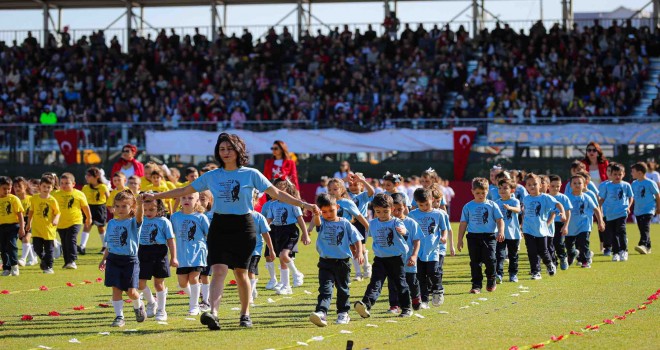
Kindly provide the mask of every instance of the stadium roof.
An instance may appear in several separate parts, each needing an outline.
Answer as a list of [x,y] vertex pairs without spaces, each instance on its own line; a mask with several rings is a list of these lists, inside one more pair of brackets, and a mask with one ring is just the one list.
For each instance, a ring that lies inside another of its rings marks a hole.
[[[128,0],[0,0],[0,10],[42,10],[45,4],[54,9],[58,8],[65,9],[104,8],[126,8]],[[135,0],[130,1],[133,7],[167,7],[190,6],[210,6],[213,0]],[[216,0],[216,5],[236,5],[297,4],[298,0]],[[371,2],[384,2],[384,0],[302,0],[303,4],[312,3],[316,4],[323,3]],[[420,1],[418,0],[396,0],[401,2],[408,1]]]

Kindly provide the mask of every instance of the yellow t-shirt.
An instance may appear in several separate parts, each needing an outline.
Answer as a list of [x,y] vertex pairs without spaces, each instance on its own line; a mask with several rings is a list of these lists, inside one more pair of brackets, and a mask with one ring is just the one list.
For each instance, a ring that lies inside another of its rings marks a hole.
[[71,227],[71,226],[83,224],[83,217],[82,208],[88,206],[88,203],[84,193],[76,189],[71,190],[73,191],[67,192],[60,190],[54,192],[52,196],[57,200],[61,215],[57,228],[63,229]]
[[114,205],[114,199],[118,193],[128,189],[126,186],[123,190],[115,189],[111,191],[106,204],[108,206],[106,207],[112,208]]
[[41,238],[47,240],[56,240],[56,226],[52,224],[53,218],[60,213],[58,202],[52,195],[45,199],[41,198],[38,194],[31,198],[31,207],[33,211],[32,217],[31,228],[33,237]]
[[104,184],[100,184],[93,188],[88,184],[83,187],[82,192],[86,195],[87,201],[91,205],[102,205],[106,204],[107,200],[106,193],[108,193],[108,187]]
[[24,215],[25,211],[23,206],[19,198],[12,194],[8,194],[5,198],[0,198],[0,224],[14,224],[19,223],[19,218],[17,214]]
[[28,195],[26,195],[24,199],[19,199],[24,210],[23,216],[27,216],[28,213],[30,209],[30,200],[32,196]]
[[145,177],[141,177],[140,189],[142,192],[146,191],[146,188],[152,185],[151,181],[149,180]]
[[179,183],[176,184],[177,188],[182,188],[187,186],[191,183],[189,181],[185,181],[187,182]]
[[[150,191],[162,193],[170,190],[165,182],[161,182],[160,186],[156,187],[151,183],[144,189],[144,192]],[[166,207],[168,213],[170,212],[170,208],[172,207],[174,203],[174,199],[163,199],[163,201]]]
[[172,190],[177,188],[177,186],[173,183],[169,181],[166,181],[166,184],[168,188],[168,190]]

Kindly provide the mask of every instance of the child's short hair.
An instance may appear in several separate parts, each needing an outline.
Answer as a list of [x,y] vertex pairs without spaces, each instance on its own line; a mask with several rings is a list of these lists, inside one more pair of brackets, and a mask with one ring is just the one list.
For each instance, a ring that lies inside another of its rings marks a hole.
[[509,172],[502,170],[504,171],[499,172],[495,177],[495,178],[498,182],[500,179],[511,179],[511,176]]
[[585,165],[582,161],[578,160],[574,160],[571,164],[571,170],[579,171],[586,170],[586,166]]
[[582,173],[578,173],[578,174],[571,176],[570,180],[571,184],[575,178],[582,179],[586,184],[587,180],[583,174]]
[[648,172],[648,167],[646,163],[644,162],[638,162],[634,164],[633,164],[631,168],[639,172],[646,173]]
[[[50,183],[54,188],[54,190],[58,190],[59,188],[59,180],[56,173],[52,172],[46,172],[42,174],[42,178],[44,177],[48,177],[51,181],[51,183]],[[41,184],[41,178],[39,181],[39,184]]]
[[75,177],[72,173],[66,172],[64,173],[62,173],[60,177],[61,180],[67,180],[73,182],[71,183],[75,183]]
[[91,176],[96,178],[100,178],[101,174],[100,169],[96,167],[91,167],[87,169],[86,173]]
[[[295,186],[292,182],[285,178],[277,178],[273,180],[272,185],[276,186],[281,183],[285,183],[286,184],[284,190],[287,193],[292,196],[296,198],[300,198],[299,192],[298,191]],[[343,187],[343,182],[342,185]]]
[[326,193],[322,193],[317,196],[316,201],[316,205],[320,208],[337,205],[336,200],[333,196],[332,196]]
[[433,195],[431,190],[429,189],[419,188],[414,191],[413,197],[417,203],[429,201],[433,199]]
[[[155,199],[157,211],[156,217],[165,217],[167,213],[167,209],[166,208],[163,200],[161,199]],[[156,193],[152,191],[147,191],[146,193],[152,194]],[[116,196],[115,199],[116,201]]]
[[380,193],[376,195],[372,201],[372,207],[377,208],[375,207],[382,208],[392,208],[393,204],[393,200],[391,196],[383,193]]
[[185,177],[186,177],[191,174],[199,174],[199,171],[194,167],[187,167],[185,170]]
[[[29,185],[28,180],[21,176],[18,176],[13,179],[13,181],[14,185],[18,184],[22,184],[26,186],[26,188],[30,186]],[[11,182],[11,179],[10,180]]]
[[533,180],[538,182],[541,183],[541,179],[540,176],[533,173],[528,173],[525,177],[525,182],[530,181],[528,180]]
[[128,178],[129,182],[131,180],[137,180],[138,183],[141,183],[141,179],[140,177],[136,175],[133,175]]
[[514,182],[512,181],[514,180],[506,179],[502,179],[497,182],[498,188],[499,188],[503,186],[507,186],[511,189],[515,188],[516,187]]
[[584,177],[585,183],[589,183],[591,180],[591,174],[586,171],[581,171],[576,174],[577,175]]
[[489,183],[487,179],[481,177],[477,177],[472,180],[472,190],[488,190],[489,186]]
[[557,181],[561,182],[562,180],[560,176],[555,174],[551,174],[553,175],[549,175],[548,178],[550,182],[554,182]]
[[123,172],[119,171],[115,173],[112,177],[115,178],[113,177],[118,177],[126,179],[126,176]]
[[137,202],[137,200],[135,196],[130,190],[127,189],[122,191],[118,192],[114,199],[115,206],[119,201],[129,201],[131,207],[130,216],[134,216],[135,214],[135,209]]
[[385,181],[389,181],[395,184],[399,183],[403,180],[402,179],[401,175],[397,174],[393,174],[388,171],[389,172],[386,172],[382,178]]
[[150,172],[149,176],[152,177],[155,175],[157,175],[161,177],[164,177],[163,171],[159,168],[153,168],[155,169]]
[[12,186],[12,179],[10,177],[6,176],[0,176],[0,186],[7,185]]
[[53,178],[50,176],[42,176],[40,180],[40,185],[42,184],[46,184],[53,185],[54,183]]
[[549,178],[547,175],[538,175],[539,180],[540,178],[540,183],[544,184],[548,184],[550,183]]
[[625,170],[624,166],[619,163],[613,162],[609,164],[608,168],[609,168],[611,172],[613,172],[618,171],[616,172],[621,172],[625,171]]
[[392,199],[393,203],[393,205],[398,205],[400,204],[406,206],[407,204],[405,198],[403,194],[398,192],[390,195]]

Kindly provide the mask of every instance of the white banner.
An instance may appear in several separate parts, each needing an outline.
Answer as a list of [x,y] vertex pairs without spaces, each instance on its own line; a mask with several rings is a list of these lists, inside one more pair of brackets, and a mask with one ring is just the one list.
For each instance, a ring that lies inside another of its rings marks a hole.
[[[237,134],[245,141],[250,154],[271,154],[270,148],[275,140],[281,140],[287,143],[290,151],[296,153],[321,154],[326,153],[383,152],[394,151],[411,152],[433,150],[453,150],[453,130],[391,129],[367,133],[357,133],[336,129],[308,130],[296,130],[280,129],[275,131],[261,132],[256,132],[241,130],[228,130],[227,132]],[[219,132],[212,132],[193,130],[179,130],[175,131],[146,131],[146,151],[150,154],[173,154],[202,156],[212,154]]]
[[642,124],[631,123],[627,124],[614,124],[610,125],[600,124],[574,124],[552,125],[526,125],[488,124],[488,143],[512,143],[516,142],[534,145],[575,145],[586,144],[593,141],[603,144],[660,144],[660,123],[646,123]]

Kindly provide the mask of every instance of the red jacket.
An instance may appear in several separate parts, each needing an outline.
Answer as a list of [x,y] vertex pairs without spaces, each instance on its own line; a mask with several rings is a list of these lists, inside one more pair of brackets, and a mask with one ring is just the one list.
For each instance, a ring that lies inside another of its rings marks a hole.
[[120,158],[113,166],[111,171],[110,178],[111,180],[115,173],[120,172],[122,167],[126,164],[128,163],[132,163],[134,169],[135,175],[140,177],[144,177],[144,165],[136,159],[135,158],[131,161],[127,161],[122,158]]
[[[606,159],[604,162],[598,163],[598,167],[600,178],[601,181],[605,181],[608,180],[607,175],[607,168],[609,164],[609,163]],[[589,172],[590,163],[584,159],[580,160],[586,167],[587,172]]]
[[[281,173],[275,177],[282,178],[286,178],[292,182],[299,190],[299,186],[296,165],[294,161],[289,159],[283,160],[283,161],[281,168]],[[271,182],[275,178],[272,173],[275,159],[274,158],[270,158],[266,160],[263,173]]]

